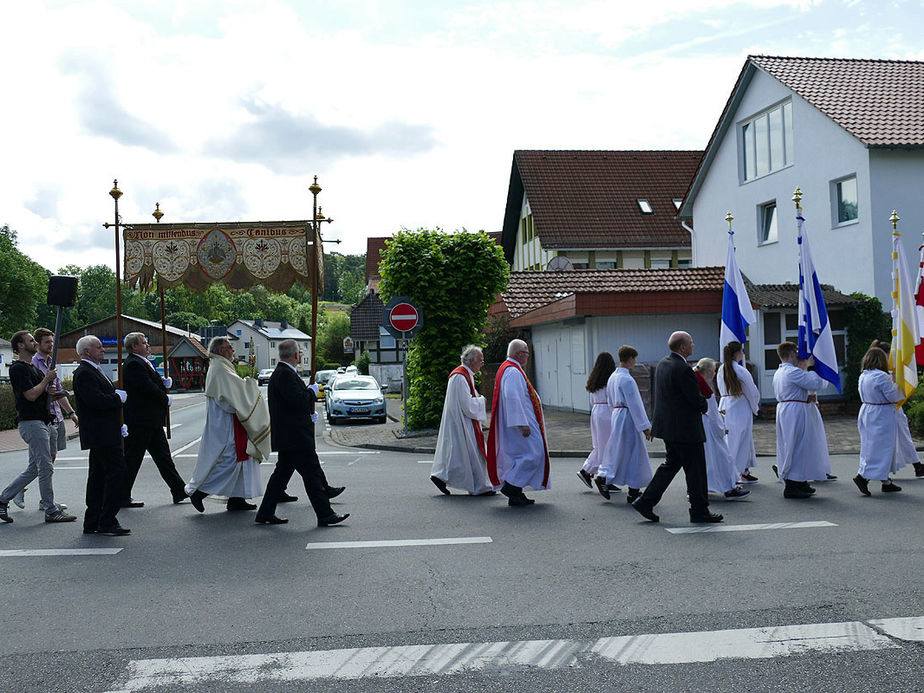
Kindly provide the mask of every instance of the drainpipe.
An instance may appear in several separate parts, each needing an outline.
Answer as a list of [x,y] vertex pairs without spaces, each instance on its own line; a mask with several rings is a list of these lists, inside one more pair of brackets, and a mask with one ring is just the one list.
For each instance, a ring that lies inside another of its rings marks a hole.
[[698,266],[696,256],[696,248],[694,240],[695,233],[693,228],[688,225],[685,221],[681,219],[681,223],[682,227],[690,233],[691,239],[691,262],[693,267]]

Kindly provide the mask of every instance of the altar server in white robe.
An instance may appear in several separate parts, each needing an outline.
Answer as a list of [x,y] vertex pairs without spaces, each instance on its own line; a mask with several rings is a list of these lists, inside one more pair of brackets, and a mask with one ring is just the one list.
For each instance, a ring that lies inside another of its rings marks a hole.
[[207,398],[206,420],[192,477],[185,487],[197,512],[204,512],[203,499],[208,495],[228,497],[227,510],[254,510],[257,506],[245,500],[262,495],[263,489],[259,469],[259,461],[268,459],[270,452],[270,421],[268,407],[255,379],[239,377],[232,362],[233,350],[227,337],[215,337],[209,344],[209,367],[206,377],[205,394]]
[[640,489],[648,485],[652,477],[652,472],[645,441],[651,437],[651,426],[636,383],[629,370],[636,365],[638,353],[634,346],[624,345],[618,350],[619,366],[609,378],[606,389],[608,405],[611,411],[610,422],[611,427],[609,440],[603,452],[601,464],[594,481],[603,498],[610,499],[608,483],[628,486],[627,502],[631,503],[641,495]]
[[541,402],[537,393],[529,381],[524,370],[529,358],[528,346],[523,340],[515,339],[508,344],[508,358],[501,364],[495,378],[491,420],[487,448],[488,475],[495,488],[508,497],[508,504],[512,506],[527,506],[535,502],[524,495],[524,488],[543,490],[550,488],[549,476],[550,468]]
[[[590,423],[591,431],[592,450],[581,469],[577,473],[579,479],[589,488],[593,488],[593,477],[597,474],[601,461],[603,451],[609,438],[611,426],[610,415],[611,409],[608,405],[606,395],[606,386],[610,376],[616,368],[615,361],[610,353],[606,351],[599,353],[588,379],[585,388],[589,394],[591,409]],[[618,487],[612,486],[609,490],[618,491]]]
[[797,345],[788,341],[780,344],[776,350],[782,363],[775,373],[773,379],[774,392],[778,402],[776,414],[777,462],[779,475],[785,485],[784,498],[809,498],[816,490],[808,484],[809,480],[825,479],[831,467],[823,421],[817,405],[815,392],[823,387],[824,381],[816,372],[806,370],[814,364],[814,358],[799,361]]
[[462,350],[461,365],[452,371],[449,377],[430,480],[443,494],[450,495],[449,486],[466,491],[471,495],[491,495],[495,493],[487,477],[485,443],[480,422],[487,419],[485,398],[476,392],[473,376],[483,367],[484,359],[481,347],[469,345]]
[[700,390],[708,405],[708,411],[702,415],[706,440],[704,446],[708,487],[710,492],[723,494],[727,500],[739,500],[748,496],[750,492],[742,488],[739,483],[740,475],[729,453],[727,445],[725,424],[718,410],[717,395],[713,389],[716,372],[716,362],[710,358],[701,358],[694,368]]
[[869,349],[862,361],[858,387],[862,404],[858,416],[858,426],[860,437],[860,456],[858,473],[853,480],[863,495],[870,496],[869,480],[878,480],[882,482],[881,488],[884,493],[901,491],[901,487],[891,481],[890,475],[907,464],[899,455],[899,446],[897,405],[903,399],[888,371],[888,357],[882,349],[874,347]]
[[[896,454],[902,466],[909,464],[913,465],[916,478],[924,477],[924,463],[922,463],[911,435],[907,418],[903,408],[899,407],[896,411],[897,419],[897,430],[898,440]],[[870,348],[880,348],[888,357],[891,347],[890,343],[874,340]]]
[[728,450],[739,474],[741,483],[755,483],[758,479],[749,472],[757,463],[756,455],[753,439],[753,416],[758,413],[760,402],[760,393],[750,374],[743,365],[744,353],[742,345],[738,342],[731,341],[723,349],[723,362],[718,372],[718,388],[721,400],[718,404],[719,412],[724,414],[724,428],[728,431],[727,440]]

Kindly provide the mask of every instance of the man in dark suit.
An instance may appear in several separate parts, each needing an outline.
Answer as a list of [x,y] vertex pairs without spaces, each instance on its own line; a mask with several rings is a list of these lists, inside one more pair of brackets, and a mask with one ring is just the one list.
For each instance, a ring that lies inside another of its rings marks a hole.
[[317,516],[319,526],[328,526],[339,523],[348,518],[349,514],[337,514],[332,510],[315,446],[315,422],[317,418],[314,409],[318,386],[307,387],[298,374],[296,366],[301,360],[301,351],[295,340],[284,340],[279,344],[278,353],[281,360],[270,378],[268,389],[268,400],[271,424],[271,450],[279,452],[276,466],[267,484],[264,498],[254,521],[259,524],[282,524],[289,521],[275,516],[275,509],[294,470],[302,476],[308,497]]
[[722,522],[723,516],[709,512],[707,480],[704,450],[705,434],[701,415],[707,412],[707,402],[700,392],[694,373],[688,363],[694,349],[692,337],[687,332],[674,332],[667,343],[671,353],[659,362],[655,375],[655,398],[651,436],[665,440],[666,460],[659,466],[644,493],[632,505],[639,513],[652,522],[660,521],[653,509],[679,470],[684,469],[690,505],[690,521],[695,523]]
[[72,376],[76,402],[81,421],[80,434],[81,449],[89,449],[89,469],[86,494],[87,511],[84,518],[83,531],[86,535],[95,533],[117,536],[130,535],[130,530],[121,526],[116,517],[124,495],[125,483],[125,466],[122,447],[122,438],[126,432],[126,427],[120,423],[121,408],[126,399],[126,391],[115,389],[111,381],[100,369],[99,365],[105,354],[100,340],[91,334],[78,339],[76,349],[81,362]]
[[128,430],[128,436],[125,442],[125,460],[127,472],[126,487],[121,507],[142,507],[145,503],[132,499],[132,489],[146,451],[150,454],[161,476],[170,489],[174,505],[180,503],[188,497],[185,491],[185,483],[175,467],[164,430],[167,409],[170,402],[167,389],[172,382],[171,378],[161,378],[149,360],[150,348],[146,336],[140,332],[132,332],[125,336],[124,344],[129,354],[123,365],[123,385],[128,397],[124,407],[124,417]]

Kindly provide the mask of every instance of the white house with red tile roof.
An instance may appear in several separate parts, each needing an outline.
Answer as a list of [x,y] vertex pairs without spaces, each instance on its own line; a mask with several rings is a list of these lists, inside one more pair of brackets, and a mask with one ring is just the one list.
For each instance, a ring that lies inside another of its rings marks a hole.
[[519,150],[514,152],[502,233],[502,245],[513,270],[544,270],[550,267],[584,269],[683,267],[692,264],[690,233],[676,217],[682,199],[703,153],[698,151],[577,151]]
[[803,212],[819,279],[845,292],[858,291],[878,297],[887,311],[891,306],[891,211],[897,209],[906,253],[913,264],[924,228],[924,205],[920,204],[924,183],[924,62],[883,60],[748,56],[681,205],[680,216],[693,222],[693,264],[705,266],[724,263],[727,245],[726,212],[733,212],[738,264],[744,274],[757,283],[798,282],[798,253],[793,192],[798,185],[803,192]]

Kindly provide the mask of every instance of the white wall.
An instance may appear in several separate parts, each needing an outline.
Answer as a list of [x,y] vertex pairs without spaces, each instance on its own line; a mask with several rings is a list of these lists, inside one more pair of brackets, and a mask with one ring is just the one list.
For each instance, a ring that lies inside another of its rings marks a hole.
[[[695,254],[699,266],[724,265],[727,243],[726,212],[730,210],[735,218],[733,225],[739,266],[750,279],[759,283],[798,282],[798,252],[794,205],[791,198],[797,184],[805,194],[802,203],[816,268],[821,280],[844,292],[860,291],[877,296],[887,304],[888,291],[883,292],[882,272],[891,273],[883,262],[882,252],[873,248],[872,231],[881,214],[870,200],[871,183],[868,151],[854,138],[809,104],[763,72],[757,71],[733,118],[735,125],[727,131],[694,204]],[[760,178],[739,184],[738,123],[791,96],[793,108],[794,164]],[[832,222],[831,181],[856,173],[859,197],[859,221],[837,229]],[[758,206],[773,200],[777,203],[779,231],[778,242],[758,246]],[[924,159],[916,154],[904,174],[918,181],[918,191],[924,175]],[[888,168],[896,153],[882,153],[884,168]]]
[[599,352],[608,351],[615,357],[620,345],[629,344],[638,350],[640,364],[655,364],[668,353],[667,339],[674,330],[690,331],[696,345],[694,357],[709,356],[715,358],[718,348],[720,315],[716,314],[680,314],[676,315],[644,315],[604,316],[533,326],[532,331],[532,353],[536,375],[534,384],[545,406],[589,412],[589,396],[585,389],[586,380]]

